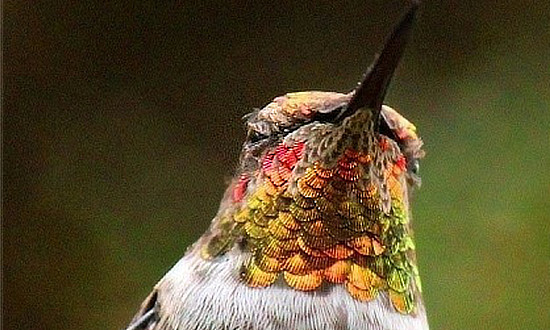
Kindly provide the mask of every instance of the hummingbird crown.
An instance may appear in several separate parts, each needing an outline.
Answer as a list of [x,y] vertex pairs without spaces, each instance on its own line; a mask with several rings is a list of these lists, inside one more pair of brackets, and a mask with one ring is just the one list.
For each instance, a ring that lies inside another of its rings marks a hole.
[[322,290],[323,285],[344,285],[351,296],[360,301],[371,301],[381,292],[386,292],[396,309],[404,314],[413,312],[420,290],[410,219],[409,197],[411,188],[420,182],[418,175],[418,160],[423,156],[422,143],[413,124],[391,108],[382,104],[390,79],[402,54],[414,15],[414,6],[402,20],[357,88],[348,94],[315,91],[291,93],[275,98],[271,103],[247,116],[248,135],[242,149],[241,165],[222,202],[220,209],[209,231],[199,242],[202,258],[212,259],[232,249],[239,249],[249,257],[241,266],[241,280],[251,287],[267,287],[279,280],[294,289],[302,291]]

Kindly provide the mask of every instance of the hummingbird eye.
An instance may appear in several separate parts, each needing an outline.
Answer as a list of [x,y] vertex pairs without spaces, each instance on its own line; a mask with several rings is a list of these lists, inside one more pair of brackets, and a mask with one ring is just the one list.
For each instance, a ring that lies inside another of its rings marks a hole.
[[247,140],[251,142],[251,143],[255,143],[268,138],[269,136],[265,134],[259,132],[255,130],[249,130],[248,133]]
[[418,159],[414,159],[409,162],[408,169],[412,174],[417,175],[419,174],[420,168],[419,160]]

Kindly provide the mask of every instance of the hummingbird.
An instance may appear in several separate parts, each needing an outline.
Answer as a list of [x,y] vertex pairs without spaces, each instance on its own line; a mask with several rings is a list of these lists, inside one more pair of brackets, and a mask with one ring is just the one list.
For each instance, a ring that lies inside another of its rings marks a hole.
[[158,283],[143,304],[126,330],[211,330],[234,329],[252,330],[325,329],[428,329],[426,313],[421,296],[421,284],[416,263],[415,246],[411,224],[411,192],[420,184],[419,161],[424,155],[421,140],[411,122],[383,102],[389,83],[402,56],[414,22],[418,4],[414,1],[388,38],[382,50],[368,69],[360,83],[349,93],[313,91],[295,92],[280,96],[245,117],[247,133],[236,172],[223,197],[219,209],[208,230]]

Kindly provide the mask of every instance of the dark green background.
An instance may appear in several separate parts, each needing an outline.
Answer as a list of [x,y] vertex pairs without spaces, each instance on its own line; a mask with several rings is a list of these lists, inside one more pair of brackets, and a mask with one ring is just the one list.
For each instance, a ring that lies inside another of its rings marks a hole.
[[[148,291],[208,226],[237,160],[244,133],[241,116],[284,92],[315,89],[347,91],[354,87],[403,9],[405,1],[239,3],[222,1],[178,4],[159,1],[121,2],[85,1],[11,1],[3,1],[4,84],[3,317],[5,329],[117,329],[129,320]],[[432,329],[549,329],[550,321],[550,4],[546,1],[455,1],[424,1],[411,44],[396,75],[386,101],[416,123],[426,143],[427,156],[421,166],[424,183],[414,202],[415,225],[424,293]]]

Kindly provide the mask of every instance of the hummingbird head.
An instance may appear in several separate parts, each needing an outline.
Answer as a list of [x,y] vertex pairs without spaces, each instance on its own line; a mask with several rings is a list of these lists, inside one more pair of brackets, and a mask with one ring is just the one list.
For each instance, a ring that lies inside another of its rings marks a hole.
[[382,104],[391,78],[403,53],[415,17],[416,3],[406,14],[388,39],[383,49],[355,89],[347,94],[315,91],[291,93],[278,97],[261,109],[255,111],[246,117],[248,134],[241,153],[241,165],[224,198],[208,234],[203,237],[202,256],[209,260],[234,248],[249,255],[247,263],[240,265],[242,281],[251,287],[268,287],[281,277],[288,286],[297,290],[310,291],[321,288],[323,284],[345,285],[351,296],[362,301],[372,300],[381,292],[386,292],[397,310],[403,313],[413,312],[420,290],[410,223],[409,189],[418,182],[418,160],[423,156],[422,143],[413,124],[391,108]]
[[301,148],[295,175],[300,176],[302,171],[312,164],[317,164],[330,168],[349,151],[361,152],[370,157],[372,166],[382,170],[390,166],[392,161],[397,161],[402,168],[408,182],[412,185],[420,183],[418,161],[423,156],[422,143],[417,135],[415,126],[391,107],[382,104],[388,85],[402,55],[412,26],[416,7],[412,7],[389,38],[383,50],[365,74],[363,79],[353,91],[346,93],[312,91],[288,93],[275,99],[264,107],[246,115],[247,137],[242,149],[241,162],[243,172],[253,172],[265,166],[265,155],[273,153],[282,146],[288,147],[297,146]]

